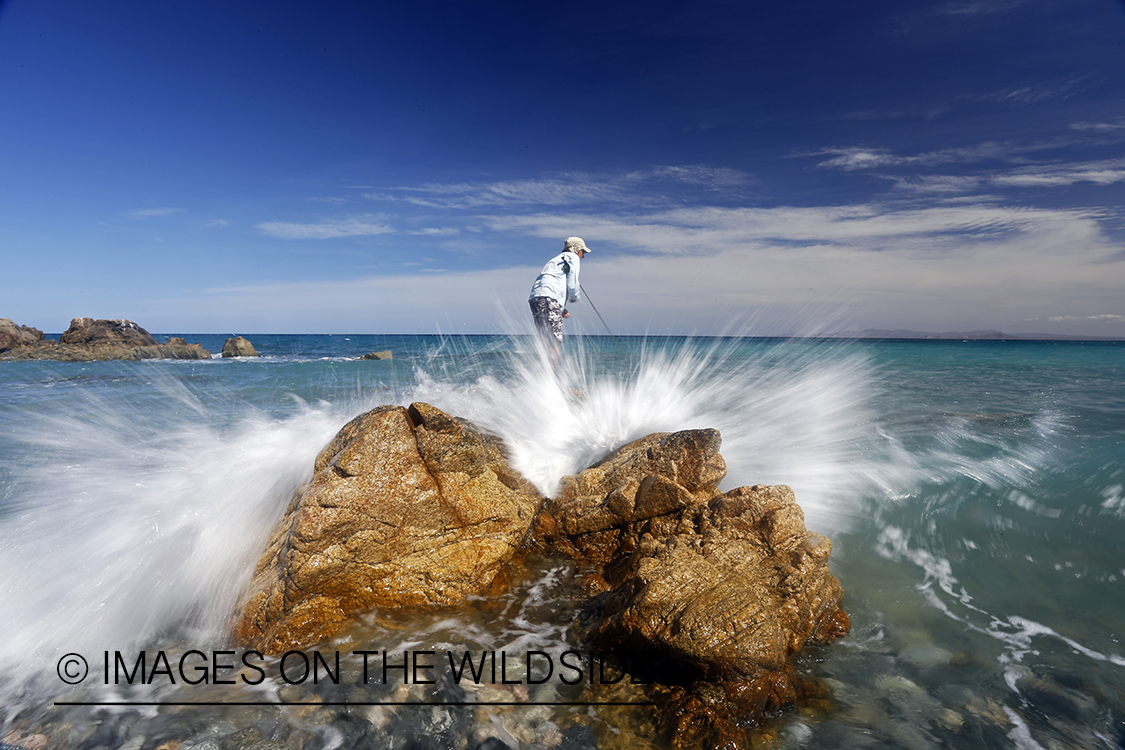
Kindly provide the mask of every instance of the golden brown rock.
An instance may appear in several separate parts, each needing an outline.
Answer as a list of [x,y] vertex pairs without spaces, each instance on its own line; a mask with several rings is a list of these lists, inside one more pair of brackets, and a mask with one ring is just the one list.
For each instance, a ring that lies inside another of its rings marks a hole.
[[260,560],[236,636],[270,654],[330,637],[352,614],[378,608],[397,609],[452,605],[486,591],[518,548],[531,523],[542,497],[508,466],[500,442],[426,404],[416,403],[407,408],[383,406],[366,413],[346,424],[315,461],[313,481],[293,501]]
[[225,340],[221,353],[222,358],[251,357],[258,357],[259,355],[251,342],[243,336],[236,336]]
[[615,586],[604,605],[602,621],[594,628],[594,639],[604,648],[647,655],[652,666],[683,679],[756,679],[764,675],[785,671],[789,660],[810,638],[827,640],[847,632],[846,616],[838,606],[843,590],[828,570],[831,541],[805,529],[801,510],[787,486],[739,488],[667,519],[652,520],[625,565],[615,569],[609,582]]
[[576,475],[562,478],[557,497],[546,504],[537,525],[537,536],[573,546],[572,553],[586,561],[604,564],[628,550],[629,528],[639,522],[673,513],[694,504],[705,503],[718,492],[718,487],[727,470],[719,450],[721,439],[717,430],[704,429],[669,433],[655,433],[625,445],[605,459]]
[[599,650],[623,655],[646,669],[641,678],[654,681],[663,720],[675,746],[731,747],[748,746],[746,731],[770,711],[819,695],[817,684],[797,674],[791,658],[810,640],[829,641],[848,632],[850,620],[840,605],[843,589],[828,569],[831,541],[805,529],[803,513],[788,486],[741,487],[721,495],[717,488],[725,472],[716,430],[696,430],[652,435],[623,447],[598,465],[562,481],[560,496],[547,504],[535,527],[542,547],[566,551],[593,569],[588,587],[605,591],[591,602],[588,638]]

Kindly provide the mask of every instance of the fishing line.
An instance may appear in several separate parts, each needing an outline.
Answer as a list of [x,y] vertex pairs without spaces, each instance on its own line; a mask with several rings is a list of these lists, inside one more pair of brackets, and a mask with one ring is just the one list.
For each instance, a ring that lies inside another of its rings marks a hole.
[[611,330],[600,313],[582,284],[579,282],[579,287],[586,296],[587,301],[609,334],[611,338],[621,354],[625,356],[625,351],[618,341],[616,337]]

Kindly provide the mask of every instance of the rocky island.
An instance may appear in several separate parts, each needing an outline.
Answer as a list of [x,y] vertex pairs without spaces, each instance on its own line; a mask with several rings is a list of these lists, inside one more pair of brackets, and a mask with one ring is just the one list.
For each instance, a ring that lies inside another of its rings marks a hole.
[[188,344],[183,338],[171,337],[166,343],[160,343],[146,330],[130,320],[120,319],[113,320],[85,318],[74,318],[59,340],[45,339],[41,330],[19,325],[6,318],[0,318],[0,360],[44,360],[67,361],[172,359],[211,359],[211,354],[198,343]]

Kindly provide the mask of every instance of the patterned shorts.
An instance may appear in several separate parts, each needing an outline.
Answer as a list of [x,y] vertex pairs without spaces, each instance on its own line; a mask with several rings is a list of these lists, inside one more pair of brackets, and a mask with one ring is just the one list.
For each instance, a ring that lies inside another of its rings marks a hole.
[[556,300],[546,297],[535,297],[529,301],[535,324],[538,331],[545,338],[553,338],[557,344],[561,344],[563,338],[562,327],[562,309]]

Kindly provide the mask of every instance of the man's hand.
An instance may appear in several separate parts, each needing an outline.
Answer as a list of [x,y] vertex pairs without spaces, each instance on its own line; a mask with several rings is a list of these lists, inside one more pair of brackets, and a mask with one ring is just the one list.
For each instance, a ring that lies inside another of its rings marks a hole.
[[563,309],[561,316],[563,319],[571,317],[567,309]]

